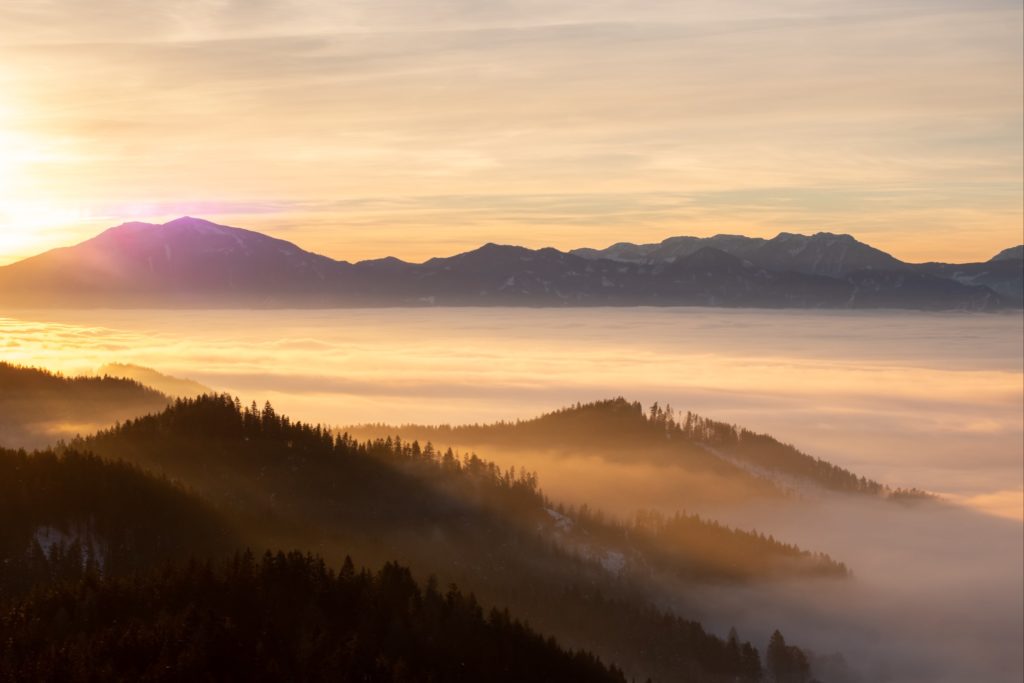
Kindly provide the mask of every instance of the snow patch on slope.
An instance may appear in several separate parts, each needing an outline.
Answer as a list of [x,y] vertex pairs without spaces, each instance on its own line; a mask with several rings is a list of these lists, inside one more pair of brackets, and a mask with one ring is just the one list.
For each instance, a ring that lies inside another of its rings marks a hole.
[[87,564],[88,557],[92,559],[101,571],[105,568],[106,554],[94,534],[83,528],[75,527],[67,532],[55,527],[47,525],[41,525],[36,530],[33,536],[33,540],[48,558],[56,548],[69,546],[77,542],[84,552],[83,559],[83,567]]
[[574,526],[574,521],[569,517],[551,508],[545,508],[545,512],[552,518],[557,529],[564,532],[569,532],[573,530]]

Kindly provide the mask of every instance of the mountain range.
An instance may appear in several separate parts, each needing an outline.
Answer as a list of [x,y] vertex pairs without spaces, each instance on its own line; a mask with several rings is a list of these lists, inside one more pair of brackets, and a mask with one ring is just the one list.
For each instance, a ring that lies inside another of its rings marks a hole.
[[351,263],[312,253],[284,240],[191,217],[183,217],[163,224],[125,223],[77,245],[56,249],[0,268],[0,305],[11,307],[209,308],[254,307],[308,308],[398,306],[707,306],[785,308],[896,308],[934,310],[990,310],[1021,307],[1024,300],[1024,247],[1013,247],[980,264],[907,263],[847,235],[820,233],[811,236],[783,233],[771,239],[726,235],[704,238],[675,236],[656,244],[619,243],[605,249],[535,249],[489,243],[473,251],[414,264],[391,257]]

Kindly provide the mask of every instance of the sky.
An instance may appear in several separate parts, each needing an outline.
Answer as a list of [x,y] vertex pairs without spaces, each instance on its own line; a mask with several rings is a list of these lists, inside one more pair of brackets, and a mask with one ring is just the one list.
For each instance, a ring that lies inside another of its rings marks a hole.
[[981,261],[1024,239],[1024,13],[1018,0],[774,0],[756,3],[729,0],[165,0],[154,4],[129,0],[8,0],[0,4],[0,264],[88,237],[126,220],[161,221],[187,214],[266,232],[337,259],[354,260],[392,255],[411,260],[458,253],[490,241],[562,248],[657,241],[672,235],[846,232],[906,260]]

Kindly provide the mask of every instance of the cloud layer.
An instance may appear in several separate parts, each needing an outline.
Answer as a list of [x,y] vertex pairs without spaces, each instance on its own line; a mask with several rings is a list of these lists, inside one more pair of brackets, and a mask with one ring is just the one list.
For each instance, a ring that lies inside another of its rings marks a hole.
[[955,495],[957,500],[1004,516],[1021,497],[1024,439],[1021,347],[1024,341],[1021,316],[884,312],[807,312],[681,309],[561,310],[448,309],[232,312],[45,312],[24,319],[0,318],[3,358],[70,372],[91,371],[109,362],[132,362],[240,395],[245,400],[272,400],[282,411],[303,419],[333,424],[372,422],[462,423],[531,417],[572,403],[624,395],[647,404],[658,401],[772,434],[810,453],[891,485],[923,488]]

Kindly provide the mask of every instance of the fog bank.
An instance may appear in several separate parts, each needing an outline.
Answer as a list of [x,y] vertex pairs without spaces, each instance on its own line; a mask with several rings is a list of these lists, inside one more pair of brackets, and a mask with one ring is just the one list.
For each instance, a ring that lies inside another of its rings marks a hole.
[[50,311],[0,318],[0,353],[6,360],[74,372],[90,372],[109,362],[134,363],[260,401],[270,399],[281,410],[302,419],[335,424],[369,422],[463,423],[528,417],[571,403],[621,395],[648,403],[657,401],[770,433],[813,454],[894,486],[915,486],[957,495],[959,500],[1006,513],[1021,507],[1024,399],[1024,317],[1017,313],[1003,315],[958,313],[728,310],[691,308],[631,309],[417,309],[286,311]]

